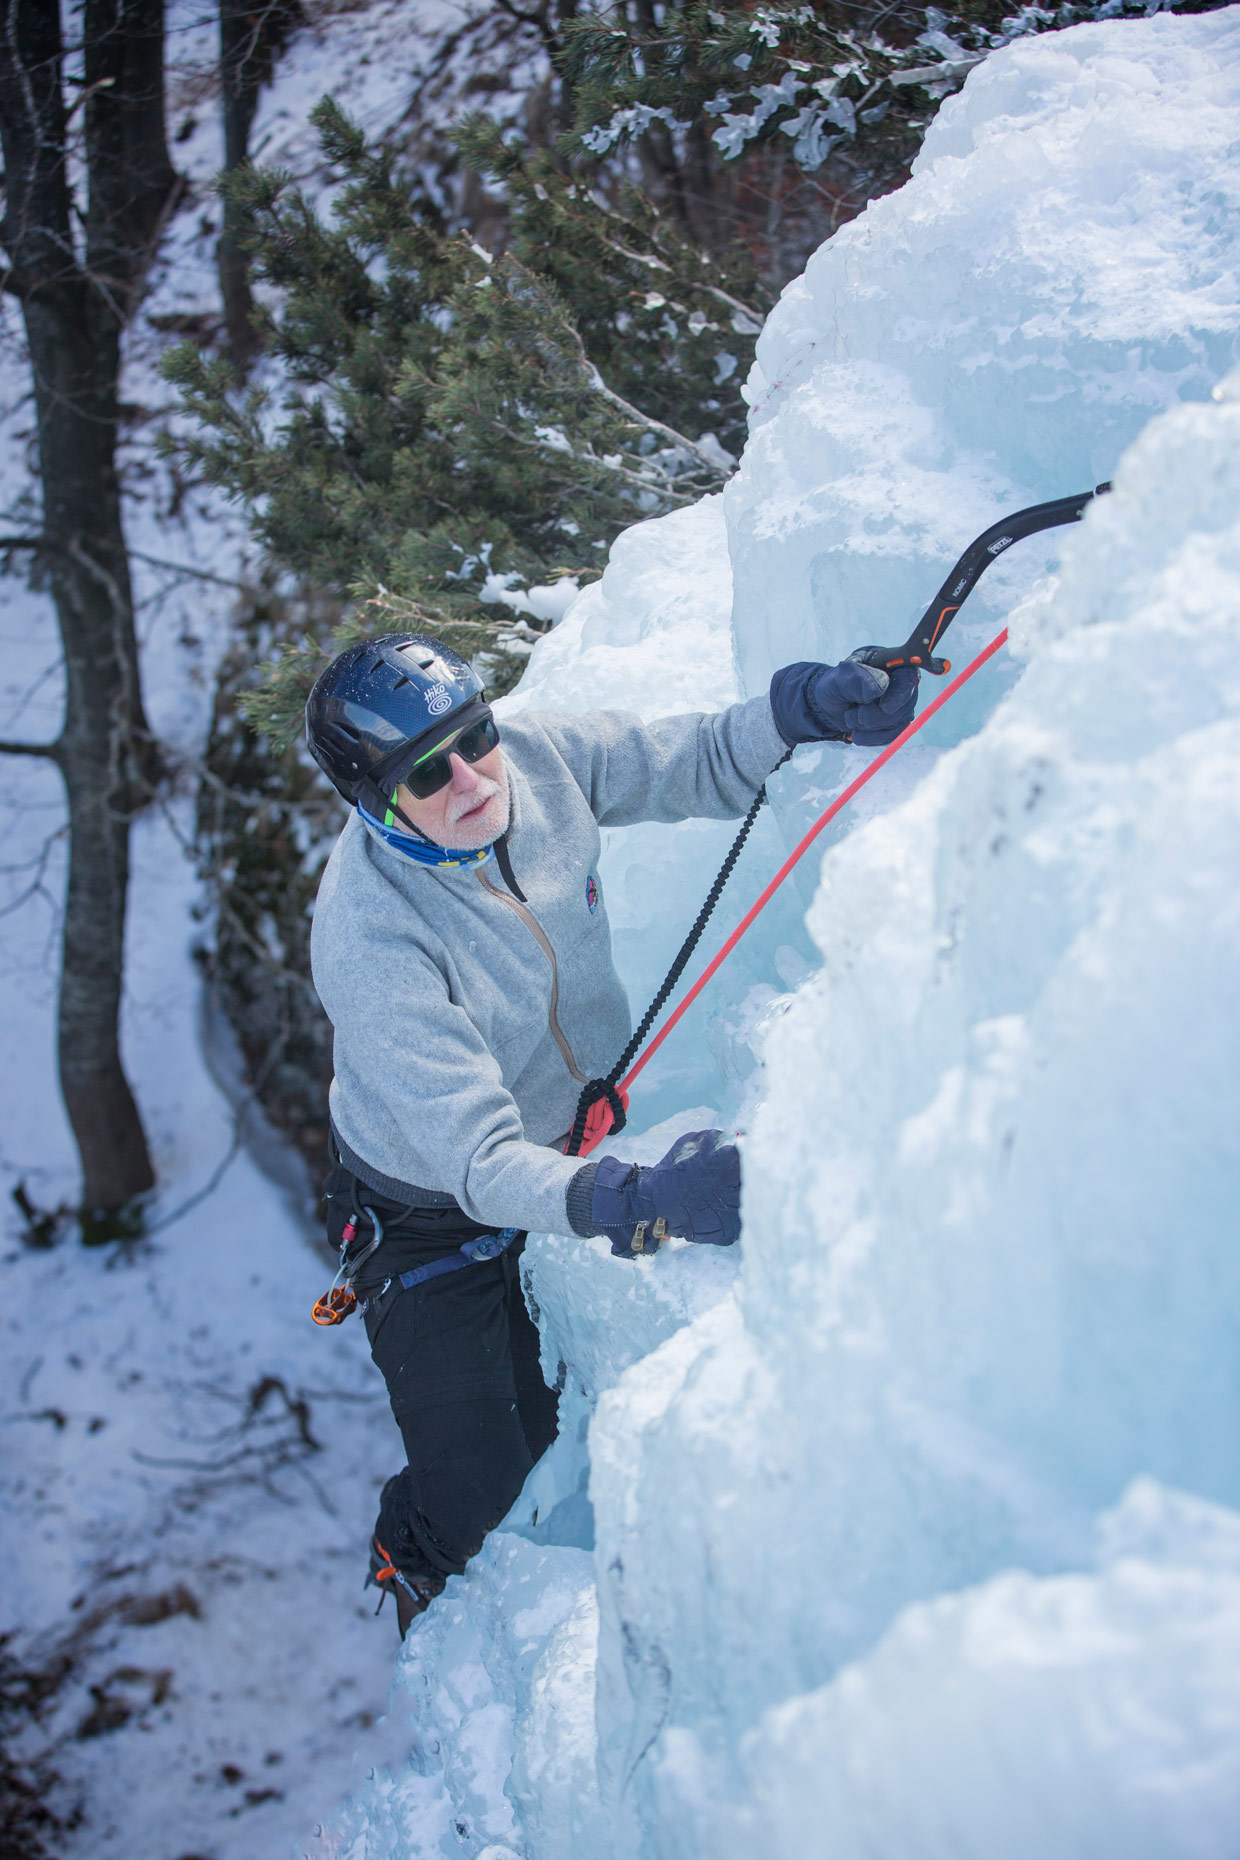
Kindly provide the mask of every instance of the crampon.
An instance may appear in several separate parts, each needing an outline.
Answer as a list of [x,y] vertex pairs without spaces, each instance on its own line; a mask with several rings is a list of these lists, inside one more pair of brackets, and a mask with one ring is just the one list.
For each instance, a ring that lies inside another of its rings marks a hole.
[[398,1568],[376,1536],[372,1540],[367,1587],[373,1586],[381,1590],[376,1614],[380,1611],[389,1592],[395,1596],[398,1627],[402,1641],[414,1619],[426,1610],[444,1585],[444,1578],[432,1574],[413,1576]]

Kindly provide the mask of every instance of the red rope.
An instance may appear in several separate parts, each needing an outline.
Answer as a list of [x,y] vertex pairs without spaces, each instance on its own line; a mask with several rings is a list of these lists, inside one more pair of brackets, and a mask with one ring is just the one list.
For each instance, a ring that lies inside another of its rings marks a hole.
[[656,1033],[619,1084],[618,1091],[626,1091],[700,993],[820,833],[900,749],[949,701],[954,694],[1005,644],[1009,633],[1006,627],[937,696],[892,743],[885,747],[813,824],[681,1002]]

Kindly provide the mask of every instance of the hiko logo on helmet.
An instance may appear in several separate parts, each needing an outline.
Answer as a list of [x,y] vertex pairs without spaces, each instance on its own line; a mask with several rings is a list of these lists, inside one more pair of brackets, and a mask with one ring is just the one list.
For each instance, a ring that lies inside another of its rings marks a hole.
[[428,687],[425,693],[425,701],[428,712],[437,718],[452,708],[452,696],[442,682]]

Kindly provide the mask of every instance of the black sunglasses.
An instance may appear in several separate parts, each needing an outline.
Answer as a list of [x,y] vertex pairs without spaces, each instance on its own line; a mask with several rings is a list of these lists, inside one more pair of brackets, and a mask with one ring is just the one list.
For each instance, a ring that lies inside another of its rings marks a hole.
[[499,731],[490,713],[462,731],[458,737],[420,760],[403,775],[403,782],[413,796],[420,800],[428,799],[448,784],[452,777],[450,757],[456,755],[471,764],[478,762],[499,745]]

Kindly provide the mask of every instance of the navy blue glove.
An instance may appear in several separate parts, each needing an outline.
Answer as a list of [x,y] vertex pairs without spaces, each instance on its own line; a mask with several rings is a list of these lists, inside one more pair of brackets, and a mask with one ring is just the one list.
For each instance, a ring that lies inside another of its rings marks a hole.
[[864,647],[836,666],[799,661],[776,672],[771,681],[770,700],[776,726],[789,746],[824,740],[850,740],[861,746],[880,746],[894,741],[915,715],[919,673],[910,666],[887,671],[864,663]]
[[592,1231],[608,1234],[614,1254],[628,1257],[656,1250],[662,1239],[672,1234],[696,1242],[730,1247],[739,1237],[740,1161],[735,1143],[719,1130],[705,1130],[682,1135],[656,1166],[638,1166],[604,1155],[595,1166],[591,1208]]

